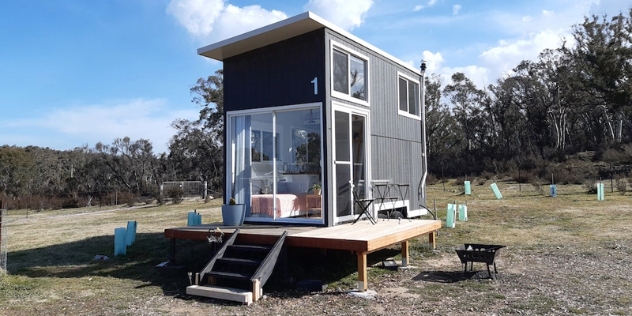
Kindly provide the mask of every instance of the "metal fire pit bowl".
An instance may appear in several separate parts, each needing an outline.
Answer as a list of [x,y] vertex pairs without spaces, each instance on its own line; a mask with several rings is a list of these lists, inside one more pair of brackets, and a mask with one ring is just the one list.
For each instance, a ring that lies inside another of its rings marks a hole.
[[[474,262],[486,263],[489,277],[495,280],[498,272],[496,267],[495,260],[499,254],[501,249],[505,247],[504,245],[469,244],[464,244],[464,248],[455,250],[464,268],[463,273],[464,275],[467,270],[467,264],[470,263],[470,271],[472,271]],[[492,264],[494,273],[492,274],[490,267]]]

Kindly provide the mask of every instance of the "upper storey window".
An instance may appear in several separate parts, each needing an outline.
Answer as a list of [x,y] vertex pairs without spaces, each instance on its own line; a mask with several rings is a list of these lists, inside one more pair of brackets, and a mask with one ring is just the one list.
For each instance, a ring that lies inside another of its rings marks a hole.
[[418,81],[411,78],[400,73],[398,77],[399,105],[399,113],[402,115],[418,118],[420,117],[419,94],[419,85]]
[[357,100],[368,101],[368,67],[367,58],[357,54],[335,47],[332,56],[333,72],[332,76],[333,80],[333,85],[334,95],[344,98],[350,97]]

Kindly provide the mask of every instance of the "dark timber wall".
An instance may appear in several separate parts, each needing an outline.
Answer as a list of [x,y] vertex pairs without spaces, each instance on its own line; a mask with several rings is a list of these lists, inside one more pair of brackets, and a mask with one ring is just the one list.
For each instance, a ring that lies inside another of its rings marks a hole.
[[[325,55],[324,28],[276,43],[226,59],[224,63],[224,99],[225,111],[241,110],[266,107],[307,103],[324,101],[325,91],[324,83],[325,77]],[[314,95],[314,89],[311,82],[316,76],[318,80],[318,95]]]

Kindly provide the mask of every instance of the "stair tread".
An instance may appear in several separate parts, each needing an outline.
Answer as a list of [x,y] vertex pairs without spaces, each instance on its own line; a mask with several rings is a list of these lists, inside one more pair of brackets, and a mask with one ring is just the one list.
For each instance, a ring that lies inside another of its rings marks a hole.
[[260,251],[270,251],[272,247],[268,246],[252,245],[232,244],[234,245],[229,245],[229,249],[230,248],[237,250]]
[[222,261],[226,263],[234,264],[249,265],[258,265],[262,263],[262,260],[251,259],[239,258],[225,257],[223,258],[219,258],[216,260],[221,261]]
[[252,277],[252,273],[229,272],[214,271],[208,272],[208,276],[212,276],[214,277],[231,279],[236,280],[248,280]]

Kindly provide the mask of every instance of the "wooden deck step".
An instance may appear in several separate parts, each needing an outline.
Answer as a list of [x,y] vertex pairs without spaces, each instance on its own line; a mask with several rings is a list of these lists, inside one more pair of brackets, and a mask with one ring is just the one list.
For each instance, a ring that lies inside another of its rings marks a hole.
[[229,246],[229,249],[240,251],[262,252],[266,252],[270,251],[271,247],[270,246],[250,245],[233,244]]
[[209,272],[205,275],[212,277],[224,279],[238,280],[241,281],[249,281],[252,276],[251,272],[250,273],[228,272],[214,271]]
[[238,302],[244,304],[250,305],[253,301],[253,294],[251,291],[240,289],[225,287],[221,287],[209,285],[202,286],[198,285],[194,285],[186,287],[186,293],[189,295],[193,295]]
[[218,258],[217,261],[232,265],[252,266],[256,266],[260,265],[262,261],[260,260],[247,259],[237,258]]

